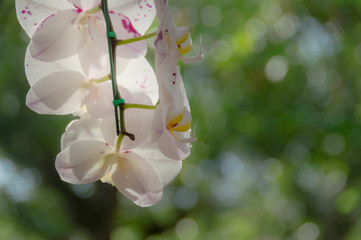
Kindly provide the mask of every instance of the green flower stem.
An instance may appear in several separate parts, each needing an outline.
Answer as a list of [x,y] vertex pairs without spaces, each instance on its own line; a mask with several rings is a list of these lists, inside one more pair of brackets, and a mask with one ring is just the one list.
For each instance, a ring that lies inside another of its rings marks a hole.
[[97,13],[98,12],[102,10],[103,9],[99,6],[98,6],[96,7],[95,7],[87,11],[89,14]]
[[[108,46],[110,63],[111,77],[113,93],[113,98],[114,100],[121,99],[121,97],[117,86],[116,75],[116,67],[115,69],[116,63],[115,51],[116,49],[116,41],[117,43],[116,37],[112,37],[108,36]],[[106,29],[108,34],[109,33],[114,32],[112,24],[109,16],[108,7],[108,1],[106,0],[102,0],[101,8],[103,13],[106,24]],[[114,107],[116,126],[116,131],[118,136],[121,132],[125,131],[125,129],[120,129],[119,122],[118,107],[121,113],[124,110],[121,105],[115,105]],[[121,117],[120,121],[125,121]],[[120,125],[123,127],[124,123]]]
[[111,75],[109,74],[101,78],[97,79],[93,79],[91,80],[97,83],[101,83],[106,81],[111,80]]
[[117,46],[122,45],[128,44],[139,41],[148,39],[155,36],[158,33],[156,32],[152,32],[154,33],[147,34],[142,36],[136,37],[129,39],[117,40],[116,44]]
[[123,134],[120,134],[117,139],[116,146],[116,151],[119,151],[121,146],[122,138],[123,140],[124,136]]
[[152,105],[135,104],[124,104],[124,109],[133,108],[138,108],[143,109],[152,110],[156,109],[157,105],[154,106]]

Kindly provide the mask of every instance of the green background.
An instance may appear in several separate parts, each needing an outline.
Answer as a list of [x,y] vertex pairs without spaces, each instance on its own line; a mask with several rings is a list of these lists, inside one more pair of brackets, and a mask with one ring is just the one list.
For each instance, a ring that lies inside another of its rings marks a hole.
[[[163,200],[155,206],[141,209],[122,196],[110,185],[99,183],[76,186],[61,181],[54,167],[55,156],[60,150],[60,136],[72,117],[38,115],[27,108],[24,103],[29,87],[24,74],[24,54],[29,40],[17,22],[14,1],[0,1],[0,239],[21,240],[55,239],[86,240],[118,239],[133,240],[199,239],[216,240],[222,239],[291,240],[334,239],[359,240],[361,235],[361,100],[361,1],[321,0],[212,0],[169,1],[175,20],[179,25],[190,25],[194,48],[190,55],[197,55],[201,41],[205,58],[199,63],[188,65],[181,64],[183,76],[191,106],[198,141],[194,143],[191,156],[185,160],[181,174],[165,189]],[[149,59],[154,51],[149,47]]]

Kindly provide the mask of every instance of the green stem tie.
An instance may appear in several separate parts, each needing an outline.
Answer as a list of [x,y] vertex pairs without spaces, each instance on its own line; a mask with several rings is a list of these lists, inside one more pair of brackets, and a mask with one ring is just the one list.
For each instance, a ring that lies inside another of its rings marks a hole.
[[113,101],[113,105],[116,106],[118,106],[125,103],[125,100],[123,99],[117,99]]
[[107,37],[112,38],[116,38],[117,37],[115,32],[113,31],[111,32],[107,32]]

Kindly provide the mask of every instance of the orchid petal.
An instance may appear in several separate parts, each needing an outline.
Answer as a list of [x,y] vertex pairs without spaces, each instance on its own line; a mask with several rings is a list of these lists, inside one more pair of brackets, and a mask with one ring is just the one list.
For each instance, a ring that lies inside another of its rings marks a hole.
[[97,48],[102,52],[106,54],[108,54],[108,42],[106,32],[106,24],[102,12],[97,12],[99,13],[92,14],[91,17],[88,22],[88,30],[92,40]]
[[193,63],[199,61],[204,57],[202,49],[202,41],[200,36],[200,42],[199,44],[200,50],[198,55],[194,57],[184,57],[183,55],[179,57],[179,58],[182,62],[187,64],[188,63]]
[[[92,17],[88,23],[88,27],[89,33],[96,46],[104,53],[108,53],[108,41],[106,35],[106,30],[104,18],[101,13],[92,14]],[[127,39],[139,36],[141,35],[136,31],[128,17],[120,13],[116,13],[113,11],[109,11],[111,20],[113,24],[114,30],[118,39]],[[127,58],[128,59],[140,57],[145,55],[147,46],[145,41],[139,41],[131,44],[121,45],[117,47],[117,57]]]
[[81,67],[78,58],[75,56],[51,62],[46,62],[40,61],[36,59],[31,56],[29,46],[26,51],[25,60],[25,72],[30,86],[33,86],[36,82],[45,77],[55,72],[68,71],[74,71],[81,72]]
[[153,117],[152,123],[151,140],[149,141],[153,142],[157,141],[165,129],[162,119],[161,110],[161,109],[159,104],[155,110]]
[[109,6],[112,11],[109,13],[116,12],[121,13],[129,19],[134,27],[140,34],[144,34],[148,29],[152,23],[155,16],[155,9],[153,0],[144,1],[132,0],[123,1],[113,0],[109,0]]
[[[108,54],[108,41],[106,35],[106,30],[104,18],[101,13],[92,14],[92,17],[88,23],[88,28],[91,38],[96,46],[100,51]],[[141,35],[132,27],[132,24],[127,17],[120,14],[115,14],[112,10],[110,16],[113,23],[114,30],[118,39],[127,39],[139,36]],[[147,46],[145,41],[140,41],[134,43],[123,45],[117,46],[117,52],[116,56],[119,57],[128,59],[137,58],[145,55]]]
[[110,81],[102,83],[93,85],[94,87],[90,96],[89,99],[86,104],[89,115],[90,115],[95,118],[105,118],[109,117],[114,116],[114,107],[112,103],[113,99],[112,94],[112,86]]
[[[117,78],[119,84],[128,89],[132,92],[142,92],[148,95],[152,99],[152,104],[156,104],[158,100],[159,96],[158,91],[158,85],[153,69],[149,63],[144,57],[140,57],[140,58],[129,61],[129,63],[125,70],[120,74],[118,74]],[[138,66],[142,66],[141,68]]]
[[150,144],[148,140],[146,143],[139,147],[133,150],[133,151],[141,156],[146,156],[147,160],[152,164],[154,168],[157,172],[164,187],[170,183],[178,174],[180,171],[182,167],[182,161],[175,161],[172,159],[165,157],[161,152],[156,144]]
[[[124,121],[127,132],[131,133],[135,135],[135,139],[134,141],[127,137],[123,138],[120,149],[123,150],[129,150],[134,148],[138,146],[143,143],[150,133],[151,127],[151,121],[149,120],[153,118],[153,110],[134,108],[130,108],[125,110],[124,117],[125,117]],[[105,119],[101,120],[101,130],[106,141],[115,146],[117,139],[115,132],[115,123],[114,118]],[[152,103],[147,95],[141,93],[131,94],[124,89],[125,88],[120,88],[121,95],[125,100],[126,103],[132,103],[148,105]]]
[[[158,144],[159,148],[164,155],[169,158],[176,160],[182,160],[189,156],[191,147],[190,143],[182,143],[177,142],[173,135],[170,134],[169,131],[164,131],[162,135],[160,136],[158,140]],[[177,146],[180,144],[182,144],[182,147]],[[187,151],[182,151],[182,149]]]
[[88,39],[89,37],[87,29],[81,26],[76,26],[76,22],[79,15],[76,11],[70,10],[65,10],[51,15],[46,19],[42,23],[34,34],[30,43],[30,51],[33,58],[44,61],[52,61],[72,56],[77,53]]
[[[88,78],[94,78],[96,79],[104,77],[110,73],[110,69],[109,56],[108,52],[103,52],[96,46],[94,41],[87,41],[86,43],[79,52],[78,55],[79,60],[82,67],[83,71]],[[129,60],[124,58],[116,57],[116,73],[122,73],[126,69]]]
[[111,177],[117,189],[125,196],[136,204],[142,207],[145,207],[153,205],[162,199],[162,193],[163,185],[157,173],[152,164],[150,164],[148,160],[142,157],[135,153],[129,152],[124,152],[121,156],[114,154],[112,159],[118,163],[111,169]]
[[146,53],[147,45],[145,41],[143,40],[144,41],[140,41],[133,43],[118,46],[116,50],[116,55],[123,58],[134,59],[139,57],[143,57]]
[[[110,16],[111,20],[114,24],[114,30],[117,36],[117,39],[130,39],[135,37],[139,37],[141,34],[135,29],[131,20],[125,15],[119,12],[110,11]],[[127,58],[137,58],[145,55],[147,47],[145,40],[140,41],[124,45],[117,46],[117,56]]]
[[58,114],[56,115],[70,114],[80,108],[85,100],[89,93],[88,88],[83,86],[86,82],[85,76],[78,72],[70,71],[65,72],[56,72],[40,80],[32,86],[28,94],[26,102],[27,106],[36,112],[42,114]]
[[42,0],[16,0],[15,3],[17,16],[20,24],[29,37],[31,38],[36,30],[40,25],[44,19],[53,14],[59,11],[72,8],[71,4],[66,1],[54,0],[40,1]]
[[100,124],[98,119],[91,118],[87,114],[80,119],[71,121],[67,126],[66,129],[61,138],[61,149],[63,150],[76,142],[83,141],[91,140],[95,140],[104,141],[99,127]]
[[100,4],[100,0],[68,0],[68,1],[75,6],[78,10],[79,11],[86,11],[91,9],[99,5]]
[[112,149],[103,142],[99,141],[80,141],[82,142],[77,142],[71,145],[62,151],[57,155],[55,165],[58,172],[62,180],[70,183],[77,184],[85,184],[99,180],[102,177],[109,171],[109,166],[107,163],[106,153]]
[[101,51],[95,46],[94,41],[87,41],[84,45],[80,50],[77,55],[83,71],[88,78],[100,78],[105,76],[110,73],[109,60],[109,55],[102,51]]

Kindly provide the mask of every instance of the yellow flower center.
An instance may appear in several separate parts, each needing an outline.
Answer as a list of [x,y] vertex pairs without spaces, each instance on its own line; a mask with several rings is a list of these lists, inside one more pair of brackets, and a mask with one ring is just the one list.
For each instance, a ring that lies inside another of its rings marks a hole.
[[181,114],[175,117],[169,121],[167,125],[167,129],[174,135],[174,131],[183,132],[185,132],[189,130],[191,126],[191,122],[187,122],[182,124],[180,124],[183,119],[183,117],[184,113],[181,113]]
[[176,40],[177,48],[178,46],[178,51],[180,54],[184,54],[191,51],[192,49],[192,44],[191,37],[189,32],[186,33],[181,36],[181,37]]

